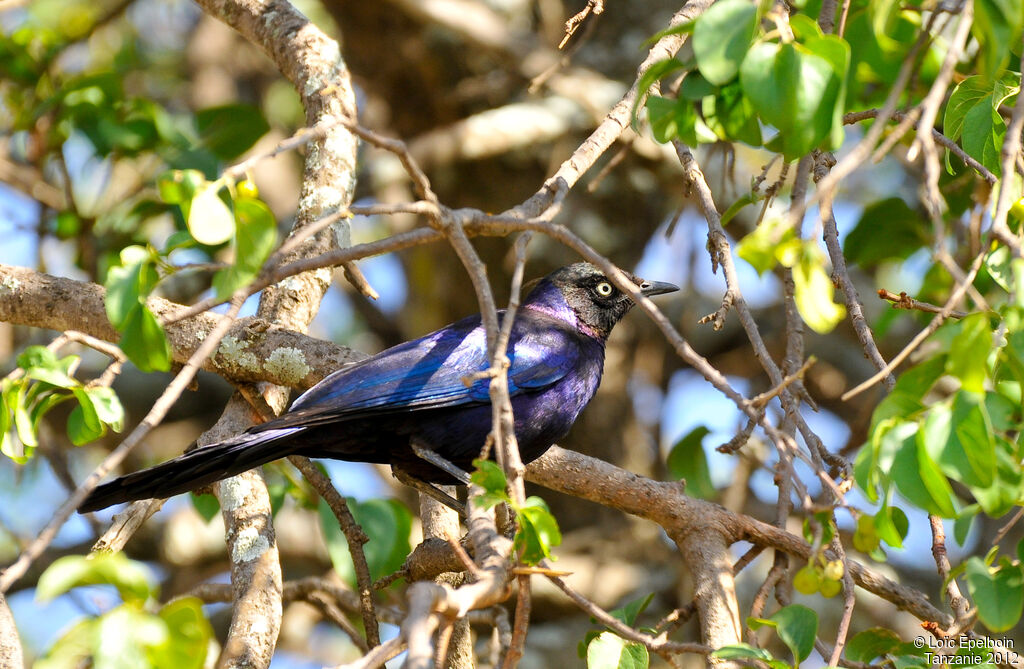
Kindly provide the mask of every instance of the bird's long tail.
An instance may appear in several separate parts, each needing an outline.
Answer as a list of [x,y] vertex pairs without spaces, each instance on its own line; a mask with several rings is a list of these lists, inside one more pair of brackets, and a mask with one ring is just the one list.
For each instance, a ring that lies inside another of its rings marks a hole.
[[77,509],[79,513],[96,511],[118,503],[143,499],[164,498],[205,486],[291,454],[293,450],[286,441],[301,430],[301,426],[266,430],[258,433],[248,433],[221,443],[199,448],[157,466],[121,477],[96,487]]

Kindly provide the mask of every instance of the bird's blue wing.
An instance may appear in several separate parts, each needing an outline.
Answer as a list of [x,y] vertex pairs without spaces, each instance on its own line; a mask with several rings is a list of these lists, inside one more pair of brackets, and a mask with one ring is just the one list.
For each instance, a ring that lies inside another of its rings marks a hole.
[[[478,316],[463,320],[420,339],[404,343],[332,374],[298,398],[287,413],[266,424],[266,428],[321,424],[367,415],[455,406],[489,401],[489,381],[485,378],[476,379],[468,385],[462,379],[488,368],[485,333]],[[536,317],[527,314],[517,317],[508,346],[510,395],[537,390],[558,381],[576,365],[580,352],[578,338],[566,324],[547,318],[538,323]]]

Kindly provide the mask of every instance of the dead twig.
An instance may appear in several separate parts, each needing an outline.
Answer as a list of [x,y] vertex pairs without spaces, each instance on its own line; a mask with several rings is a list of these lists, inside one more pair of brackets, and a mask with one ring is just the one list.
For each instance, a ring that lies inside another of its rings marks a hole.
[[604,0],[588,0],[587,4],[582,10],[566,21],[565,28],[565,35],[558,45],[558,49],[562,49],[575,33],[579,27],[592,12],[595,17],[602,14],[604,10]]

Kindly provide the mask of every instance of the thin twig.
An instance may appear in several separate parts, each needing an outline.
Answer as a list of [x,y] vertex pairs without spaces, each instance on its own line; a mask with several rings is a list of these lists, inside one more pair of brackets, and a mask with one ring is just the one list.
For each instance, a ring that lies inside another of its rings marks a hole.
[[[906,292],[901,291],[898,295],[885,289],[878,289],[877,294],[880,299],[892,302],[892,308],[908,310],[916,310],[931,313],[942,313],[944,308],[909,297]],[[959,319],[965,318],[969,313],[955,309],[948,312],[948,316]]]
[[602,624],[623,638],[640,643],[659,655],[672,665],[677,666],[672,655],[683,653],[692,653],[707,655],[713,650],[705,645],[697,643],[683,643],[666,641],[664,632],[657,637],[647,634],[627,625],[584,596],[579,593],[565,582],[561,577],[549,576],[549,580],[560,590],[568,596],[575,604]]
[[303,475],[314,487],[328,505],[338,522],[347,540],[356,576],[360,603],[360,611],[366,632],[366,641],[371,648],[380,644],[379,630],[374,602],[372,598],[373,586],[363,546],[370,540],[353,516],[345,498],[341,496],[328,477],[305,456],[289,456],[289,461],[298,468]]
[[253,155],[225,169],[220,179],[224,181],[233,180],[242,178],[260,162],[277,156],[283,153],[298,149],[310,143],[324,138],[333,129],[344,124],[344,119],[337,117],[327,117],[313,126],[301,128],[291,136],[281,141],[273,148],[268,151]]
[[783,378],[780,384],[750,399],[750,403],[756,407],[763,407],[772,399],[780,395],[791,385],[797,381],[801,380],[806,370],[816,362],[817,358],[813,355],[807,358],[799,369]]
[[596,17],[604,12],[604,0],[588,0],[587,4],[582,10],[566,21],[565,28],[565,34],[558,46],[561,50],[579,27],[592,12]]
[[[966,618],[970,607],[960,590],[956,578],[949,578],[951,567],[947,554],[945,531],[942,518],[929,513],[929,519],[932,536],[932,552],[938,575],[941,581],[946,584],[946,593],[950,606],[956,618],[955,624],[961,624]],[[998,544],[998,539],[992,543]]]
[[[994,174],[978,161],[965,152],[959,145],[933,127],[932,136],[934,140],[955,155],[967,165],[975,170],[990,184],[994,184],[999,179]],[[881,117],[883,110],[875,109],[868,109],[855,112],[850,112],[844,115],[843,120],[844,125],[849,125],[870,119],[875,119]],[[889,117],[899,122],[905,119],[905,113],[893,110]]]
[[375,669],[384,665],[389,660],[397,656],[406,650],[406,642],[400,637],[396,637],[371,649],[368,653],[358,660],[353,662],[337,666],[332,669]]
[[854,388],[843,394],[840,399],[844,402],[862,392],[893,371],[929,336],[939,327],[952,312],[955,306],[963,297],[967,291],[967,287],[973,280],[979,270],[984,259],[987,254],[987,250],[977,255],[966,277],[966,281],[959,284],[950,296],[943,308],[929,324],[923,329],[894,357],[887,363],[886,367]]

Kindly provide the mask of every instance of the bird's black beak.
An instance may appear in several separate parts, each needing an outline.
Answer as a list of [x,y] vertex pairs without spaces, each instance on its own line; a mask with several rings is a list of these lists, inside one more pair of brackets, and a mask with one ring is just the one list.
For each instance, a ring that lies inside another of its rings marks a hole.
[[678,291],[679,287],[673,284],[665,282],[651,281],[645,279],[641,279],[639,285],[642,294],[647,297],[674,292]]

